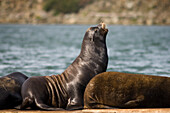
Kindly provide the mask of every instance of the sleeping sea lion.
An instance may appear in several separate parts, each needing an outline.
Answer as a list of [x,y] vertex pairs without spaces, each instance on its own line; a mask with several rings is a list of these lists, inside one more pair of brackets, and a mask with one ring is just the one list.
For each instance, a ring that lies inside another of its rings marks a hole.
[[170,77],[155,76],[151,75],[135,74],[116,72],[105,72],[95,76],[88,84],[85,90],[84,97],[84,108],[92,109],[107,108],[165,108],[170,107]]
[[0,109],[6,109],[13,108],[21,104],[22,102],[21,91],[21,87],[23,83],[28,77],[25,75],[19,72],[16,72],[12,73],[8,75],[1,77],[0,78]]

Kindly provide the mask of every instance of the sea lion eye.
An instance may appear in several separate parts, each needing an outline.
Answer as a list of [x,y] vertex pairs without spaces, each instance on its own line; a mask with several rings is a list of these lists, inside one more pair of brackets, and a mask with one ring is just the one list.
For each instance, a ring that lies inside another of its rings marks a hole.
[[93,30],[96,32],[94,33],[97,33],[97,29]]

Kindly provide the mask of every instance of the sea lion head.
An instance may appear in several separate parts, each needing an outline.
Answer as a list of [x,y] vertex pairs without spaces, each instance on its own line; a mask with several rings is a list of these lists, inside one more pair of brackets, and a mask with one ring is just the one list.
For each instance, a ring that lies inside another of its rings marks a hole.
[[105,43],[107,32],[108,34],[108,29],[106,27],[105,23],[101,22],[103,23],[101,23],[98,25],[97,26],[88,28],[88,30],[87,30],[85,35],[86,39],[87,40],[94,41],[92,42],[104,41]]

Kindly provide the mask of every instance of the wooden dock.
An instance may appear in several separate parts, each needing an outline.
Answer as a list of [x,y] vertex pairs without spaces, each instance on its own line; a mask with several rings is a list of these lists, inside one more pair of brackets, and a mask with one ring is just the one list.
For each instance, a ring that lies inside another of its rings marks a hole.
[[155,108],[157,109],[153,108],[155,109],[87,109],[81,110],[65,111],[49,111],[33,110],[20,110],[12,109],[4,110],[0,110],[0,113],[170,113],[170,108]]

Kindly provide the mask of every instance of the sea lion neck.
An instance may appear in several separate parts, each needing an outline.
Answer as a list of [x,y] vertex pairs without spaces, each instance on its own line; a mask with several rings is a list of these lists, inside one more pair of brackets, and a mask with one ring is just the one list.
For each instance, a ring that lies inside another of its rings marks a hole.
[[[104,39],[102,40],[90,39],[89,34],[90,33],[86,32],[82,43],[81,48],[80,54],[79,56],[85,59],[86,59],[96,56],[96,58],[100,57],[101,55],[101,53],[105,53],[104,55],[108,54],[107,53],[106,41],[106,37],[101,37]],[[100,51],[101,50],[103,51]]]

